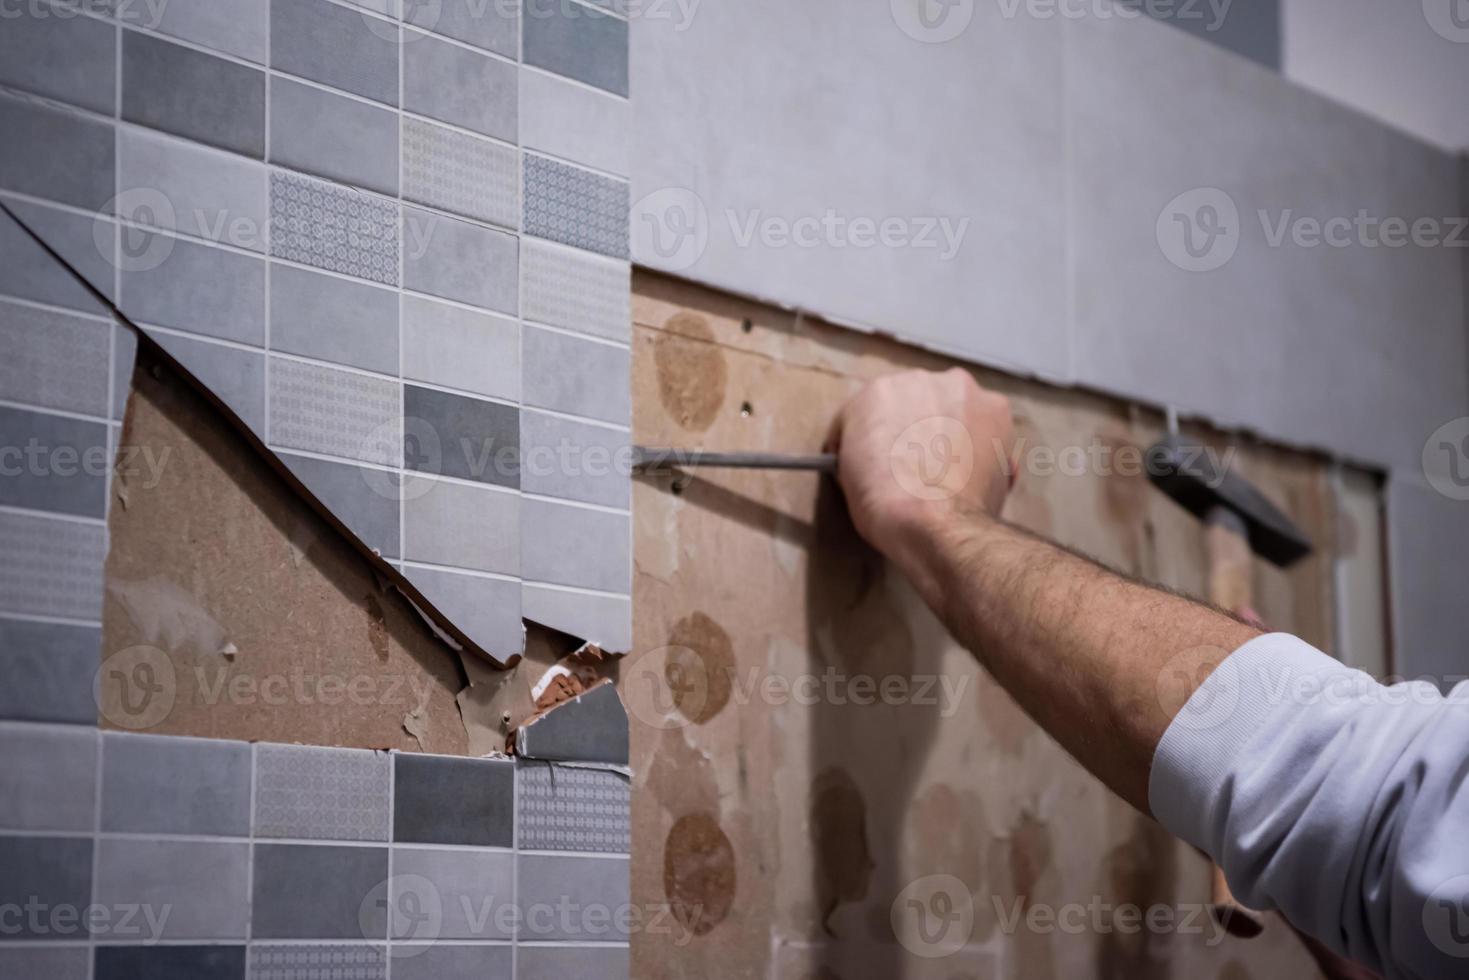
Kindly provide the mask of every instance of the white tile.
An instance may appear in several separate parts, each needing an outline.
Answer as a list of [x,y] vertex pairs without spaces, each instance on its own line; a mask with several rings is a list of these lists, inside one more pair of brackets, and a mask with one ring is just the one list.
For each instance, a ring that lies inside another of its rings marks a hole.
[[524,146],[620,176],[629,175],[629,148],[631,129],[631,102],[614,95],[573,83],[557,76],[536,71],[523,71],[521,77],[521,139]]

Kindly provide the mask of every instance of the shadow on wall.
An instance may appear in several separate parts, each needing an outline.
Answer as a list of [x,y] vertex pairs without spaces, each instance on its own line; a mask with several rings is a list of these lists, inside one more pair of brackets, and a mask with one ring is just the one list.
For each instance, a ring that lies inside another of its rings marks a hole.
[[1282,27],[1281,0],[1117,0],[1119,6],[1132,8],[1278,72],[1282,69]]

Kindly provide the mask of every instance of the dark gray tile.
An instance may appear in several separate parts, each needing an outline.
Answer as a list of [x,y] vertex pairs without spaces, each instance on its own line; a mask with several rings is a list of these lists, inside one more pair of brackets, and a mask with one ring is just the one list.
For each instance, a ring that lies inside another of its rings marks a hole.
[[553,850],[610,853],[628,853],[630,848],[630,780],[623,774],[608,770],[577,768],[524,760],[517,766],[519,847],[524,850]]
[[271,359],[270,388],[271,440],[275,445],[390,466],[399,466],[403,448],[402,391],[397,381],[341,370],[310,362],[296,361],[276,356]]
[[518,228],[520,217],[520,167],[517,149],[411,117],[403,121],[403,197],[408,200],[514,229]]
[[263,155],[265,140],[265,79],[264,72],[133,31],[123,32],[123,86],[122,113],[123,119],[259,158]]
[[[265,249],[267,215],[265,166],[262,162],[149,130],[125,128],[118,131],[118,186],[121,192],[114,207],[123,219],[257,252]],[[131,249],[128,256],[134,266],[145,254]]]
[[0,976],[10,980],[89,980],[92,950],[87,946],[10,946],[0,948]]
[[91,901],[93,841],[81,838],[17,837],[0,836],[0,908],[23,908],[35,903],[56,910],[73,909],[69,926],[57,919],[54,929],[50,918],[36,922],[31,916],[21,916],[9,924],[15,931],[6,938],[22,939],[65,940],[86,938],[81,917]]
[[309,746],[260,744],[257,748],[254,834],[258,837],[387,841],[391,811],[391,759],[386,752]]
[[[515,854],[509,851],[430,849],[395,846],[393,852],[392,938],[397,939],[510,939],[514,932]],[[437,907],[442,911],[437,920],[424,921],[421,911]],[[435,935],[424,935],[430,929]]]
[[514,765],[509,762],[407,754],[395,754],[394,841],[408,843],[511,847],[514,841],[513,806]]
[[590,595],[584,592],[525,582],[522,587],[522,614],[528,620],[553,628],[595,644],[607,651],[625,653],[631,651],[631,600],[627,597]]
[[106,529],[99,524],[0,511],[0,612],[98,622],[101,615],[102,571],[106,553]]
[[398,105],[398,42],[383,35],[396,32],[392,25],[367,18],[359,13],[325,0],[271,0],[271,64],[273,68],[394,106]]
[[630,507],[631,479],[630,435],[623,431],[576,421],[526,409],[521,415],[521,489],[529,493],[621,508]]
[[419,35],[404,45],[404,109],[514,143],[517,137],[518,95],[517,67],[513,64],[424,35]]
[[403,282],[404,288],[514,315],[518,307],[518,242],[516,236],[445,216],[405,206],[403,210],[403,232],[404,254]]
[[531,153],[523,155],[524,183],[524,232],[528,234],[621,259],[629,255],[629,185],[625,182]]
[[361,939],[386,938],[387,913],[384,890],[388,875],[388,848],[326,845],[255,844],[252,937],[259,939]]
[[520,495],[503,490],[438,480],[420,479],[411,483],[412,491],[404,496],[404,556],[407,560],[512,575],[518,574],[520,567]]
[[128,248],[131,255],[149,254],[150,260],[125,267],[121,277],[121,310],[136,323],[168,327],[254,346],[263,346],[265,333],[265,260],[222,248],[135,230],[126,230],[125,238],[136,238],[136,248]]
[[527,497],[521,509],[523,541],[521,571],[525,580],[556,585],[573,586],[626,595],[630,593],[631,567],[631,521],[628,515]]
[[272,79],[270,95],[270,160],[292,168],[393,195],[398,192],[398,113],[284,78]]
[[249,980],[386,980],[388,960],[386,947],[373,945],[311,944],[273,945],[252,943],[250,947],[248,973]]
[[81,516],[100,517],[105,515],[107,473],[110,467],[107,424],[0,406],[0,463],[0,504]]
[[521,396],[520,329],[515,319],[481,313],[415,296],[404,296],[402,303],[403,327],[403,377],[409,379],[518,402]]
[[0,618],[0,719],[87,724],[96,724],[97,710],[92,694],[92,681],[100,662],[100,628]]
[[108,908],[139,906],[152,915],[136,917],[130,928],[139,932],[125,938],[152,940],[240,940],[246,937],[249,916],[249,844],[239,842],[150,840],[136,837],[100,838],[94,901]]
[[116,159],[112,126],[72,111],[55,108],[7,96],[0,96],[0,130],[5,133],[5,150],[0,155],[0,188],[27,194],[90,210],[101,209],[115,193]]
[[627,22],[573,2],[548,3],[531,0],[523,16],[524,29],[523,54],[524,62],[623,96],[628,95],[628,75],[629,35]]
[[248,836],[250,826],[250,795],[251,749],[247,743],[182,737],[109,733],[104,736],[101,831],[216,836]]
[[399,558],[400,531],[399,518],[401,493],[398,475],[388,472],[296,455],[282,451],[278,456],[299,480],[354,534],[368,546],[388,558]]
[[522,330],[522,360],[524,400],[526,405],[626,425],[631,417],[629,352],[624,348],[527,325]]
[[0,302],[0,391],[6,399],[38,406],[100,416],[107,415],[109,374],[109,324],[98,321],[6,302]]
[[0,725],[0,830],[67,832],[90,832],[94,825],[98,735],[91,726],[42,726],[26,724]]
[[411,3],[405,11],[405,20],[410,25],[489,50],[512,59],[517,57],[519,40],[519,4],[470,0],[443,0],[435,3]]
[[212,945],[208,946],[99,946],[96,951],[94,980],[243,980],[245,973],[246,947],[242,945]]
[[520,587],[517,581],[407,565],[403,570],[410,583],[421,592],[426,601],[475,644],[501,662],[523,653],[524,629],[521,617]]
[[[455,945],[442,941],[428,945],[415,945],[395,944],[393,951],[393,980],[441,980],[445,978],[475,977],[479,980],[510,980],[513,976],[513,954],[509,945]],[[562,980],[579,974],[568,974],[555,980]]]
[[518,980],[563,980],[573,976],[580,980],[626,980],[629,975],[629,950],[625,947],[582,947],[521,945],[518,951],[517,974]]
[[265,415],[264,370],[264,354],[152,330],[150,336],[206,387],[218,397],[258,435],[263,436]]
[[[568,941],[585,942],[613,942],[626,940],[630,898],[629,861],[623,858],[523,855],[519,856],[518,903],[524,917],[518,936],[520,942]],[[572,915],[554,914],[556,909],[572,908]]]
[[629,739],[628,718],[614,685],[609,682],[602,684],[573,700],[565,703],[520,729],[516,739],[517,752],[524,757],[549,761],[598,762],[620,765],[628,764]]
[[[0,213],[0,253],[7,257],[0,265],[0,293],[91,313],[106,314],[109,310],[64,267],[46,252],[23,228],[4,213]],[[5,199],[4,204],[80,272],[86,281],[107,297],[114,294],[115,231],[111,223],[37,204]],[[99,248],[98,233],[99,227],[104,240]]]
[[405,436],[404,447],[405,465],[408,469],[510,487],[518,487],[519,455],[519,411],[515,407],[413,385],[404,385]]
[[270,270],[271,348],[387,374],[397,374],[399,358],[399,297],[395,292],[334,277],[317,274],[274,263]]
[[96,19],[78,16],[21,16],[6,17],[5,31],[0,31],[0,83],[26,91],[111,115],[115,98],[115,26]]
[[271,255],[346,275],[397,286],[399,273],[399,216],[396,202],[347,187],[276,170],[271,176]]
[[[266,60],[268,44],[266,29],[267,15],[267,0],[172,0],[154,7],[141,0],[131,0],[123,14],[124,23],[136,23],[140,21],[162,33],[261,64]],[[148,22],[157,19],[156,25]]]

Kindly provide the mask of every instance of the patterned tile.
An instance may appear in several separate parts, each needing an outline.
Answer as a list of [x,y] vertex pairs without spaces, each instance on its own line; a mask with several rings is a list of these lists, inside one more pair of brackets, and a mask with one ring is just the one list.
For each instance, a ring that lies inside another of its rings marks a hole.
[[397,205],[390,201],[287,172],[276,171],[271,174],[271,255],[347,275],[391,285],[398,285],[399,242]]
[[627,183],[527,152],[524,156],[525,233],[618,258],[627,258],[629,254],[629,191]]
[[362,750],[262,744],[257,747],[255,805],[255,834],[260,837],[380,841],[387,841],[390,815],[390,757],[385,753]]
[[527,762],[518,765],[519,846],[524,849],[627,853],[630,847],[630,784],[627,778],[616,772]]
[[93,524],[10,513],[0,513],[0,611],[90,621],[100,621],[102,598],[102,568],[106,550],[106,528]]
[[270,424],[272,441],[277,445],[385,465],[399,465],[402,451],[401,387],[393,381],[272,356],[270,375]]
[[299,945],[279,946],[252,944],[249,953],[248,980],[385,980],[387,973],[387,956],[385,947],[357,945]]
[[519,225],[520,207],[518,154],[515,149],[414,118],[404,118],[402,135],[403,193],[404,199],[515,229]]
[[522,315],[524,319],[624,342],[629,341],[631,330],[631,263],[527,238],[521,244],[522,294]]
[[39,406],[101,416],[107,413],[109,326],[102,322],[0,301],[0,392],[7,399]]

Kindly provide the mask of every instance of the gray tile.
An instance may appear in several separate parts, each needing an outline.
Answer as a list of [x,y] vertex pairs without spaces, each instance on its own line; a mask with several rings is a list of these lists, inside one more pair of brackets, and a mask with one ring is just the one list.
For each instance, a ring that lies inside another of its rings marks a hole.
[[[162,920],[161,939],[244,939],[250,912],[248,886],[249,844],[195,841],[159,841],[136,838],[103,838],[98,843],[99,851],[95,902],[113,908],[135,904],[154,911],[154,921]],[[164,920],[161,915],[164,907],[171,909]]]
[[121,308],[134,322],[183,330],[193,333],[260,347],[265,337],[265,260],[222,248],[141,232],[126,232],[125,237],[138,236],[138,251],[131,254],[147,253],[154,257],[137,268],[125,267],[121,276]]
[[402,301],[403,331],[402,369],[404,378],[518,402],[521,394],[520,329],[515,320],[476,312],[414,296],[404,296]]
[[416,567],[405,567],[403,571],[411,584],[422,593],[426,601],[475,644],[501,662],[523,653],[524,635],[520,604],[520,588],[518,582]]
[[392,957],[394,980],[440,980],[444,978],[475,977],[479,980],[510,980],[513,976],[513,955],[510,945],[458,945],[440,941],[429,945],[394,944]]
[[271,0],[271,63],[273,68],[394,106],[398,105],[398,42],[384,35],[397,35],[393,26],[324,0]]
[[247,948],[243,945],[159,946],[104,946],[97,947],[95,980],[244,980]]
[[1204,10],[1136,3],[1126,4],[1169,25],[1276,71],[1282,69],[1282,21],[1281,0],[1264,0],[1256,3],[1205,14]]
[[277,170],[271,174],[271,255],[347,275],[391,285],[398,285],[399,247],[398,204],[363,192]]
[[387,753],[364,750],[291,745],[261,744],[257,746],[254,832],[257,837],[379,841],[387,841],[391,811],[391,759]]
[[[392,920],[391,927],[393,939],[509,939],[514,933],[515,854],[509,851],[430,849],[395,846],[393,850]],[[416,914],[406,910],[427,910],[432,918],[424,921],[421,911]]]
[[524,758],[568,762],[596,762],[626,766],[629,758],[629,727],[627,714],[612,682],[604,682],[569,702],[563,704],[519,729],[516,739],[517,752]]
[[263,153],[265,141],[265,79],[264,72],[130,30],[123,32],[123,119],[259,158]]
[[400,501],[403,496],[399,476],[395,473],[296,455],[285,451],[278,453],[279,458],[306,487],[313,494],[366,545],[388,558],[400,558]]
[[630,174],[629,152],[632,128],[631,105],[627,100],[579,85],[556,76],[534,71],[522,73],[520,84],[521,143],[524,147],[621,176]]
[[626,425],[631,417],[629,352],[625,349],[527,325],[522,330],[523,386],[525,405]]
[[626,980],[630,970],[629,950],[625,947],[582,947],[522,945],[518,950],[517,973],[518,980],[563,980],[568,977],[575,977],[581,980]]
[[572,3],[533,3],[528,4],[524,17],[523,56],[525,63],[572,78],[625,97],[629,88],[629,34],[627,21]]
[[112,378],[113,394],[111,411],[114,422],[124,420],[136,362],[138,335],[134,329],[115,322],[113,329]]
[[608,770],[586,769],[535,762],[523,762],[518,765],[518,804],[519,848],[526,850],[555,850],[610,853],[628,853],[630,848],[630,781],[624,774]]
[[249,980],[386,980],[388,958],[386,947],[369,945],[322,945],[296,944],[281,946],[251,943],[248,972]]
[[[1469,522],[1464,521],[1465,503],[1400,478],[1388,481],[1386,495],[1386,522],[1388,530],[1388,554],[1395,672],[1409,678],[1430,678],[1444,688],[1450,687],[1451,679],[1469,675],[1462,642],[1456,641],[1454,623],[1461,621],[1464,596],[1461,586],[1469,560]],[[1462,494],[1462,485],[1457,485],[1434,473],[1438,484]],[[1463,454],[1455,454],[1456,469],[1463,467]]]
[[399,358],[399,295],[389,290],[273,263],[270,270],[271,345],[273,349],[388,374],[397,374]]
[[522,575],[527,581],[574,586],[621,594],[630,593],[630,518],[626,515],[536,499],[527,498],[522,505]]
[[109,328],[108,323],[0,301],[0,398],[51,408],[100,416],[108,414]]
[[102,832],[115,832],[247,837],[249,830],[251,748],[242,742],[107,732],[103,741]]
[[264,354],[152,330],[149,336],[215,395],[256,434],[263,435],[265,422],[265,367]]
[[[6,263],[0,263],[0,293],[91,313],[106,314],[108,309],[36,243],[30,235],[7,215],[0,213],[0,254],[6,255]],[[80,272],[87,281],[106,296],[114,294],[115,229],[112,223],[10,198],[2,202]],[[99,229],[103,240],[101,248],[96,238]]]
[[407,289],[514,315],[518,308],[518,243],[515,235],[411,207],[403,207],[403,234],[404,252],[403,285]]
[[627,183],[531,153],[524,155],[524,233],[617,258],[627,258],[629,254],[629,189]]
[[110,468],[107,424],[0,406],[0,463],[0,504],[58,513],[100,518],[105,514],[107,473]]
[[399,465],[402,451],[401,387],[394,381],[343,371],[321,365],[272,357],[270,377],[271,440],[276,445],[393,466]]
[[23,908],[35,903],[56,910],[71,910],[70,922],[55,918],[37,920],[23,915],[9,925],[16,930],[6,938],[58,940],[86,939],[81,918],[92,899],[92,840],[79,838],[17,837],[0,836],[0,908]]
[[393,195],[398,192],[398,113],[284,78],[273,78],[270,88],[270,160],[292,168]]
[[6,133],[4,152],[0,152],[0,188],[23,193],[90,210],[101,209],[115,192],[116,161],[112,126],[74,112],[0,94],[0,129]]
[[[134,11],[143,18],[152,19],[156,16],[157,24],[147,24],[162,33],[263,65],[266,59],[268,44],[266,29],[267,9],[265,0],[169,0],[155,8],[146,3],[134,2],[126,5],[125,11]],[[123,21],[135,23],[138,18],[129,19],[124,13]]]
[[418,35],[404,45],[403,109],[511,142],[517,139],[518,73],[515,65],[424,35]]
[[0,948],[0,977],[12,980],[90,980],[91,950],[89,946],[54,946],[32,947],[10,946]]
[[423,479],[410,484],[414,490],[404,496],[404,557],[411,561],[516,575],[520,566],[520,496],[508,491],[428,479]]
[[528,620],[553,628],[595,644],[608,651],[628,653],[631,649],[631,598],[592,595],[533,583],[524,583],[522,589],[522,614]]
[[260,252],[265,248],[267,215],[265,166],[258,161],[243,159],[237,155],[145,130],[125,128],[118,130],[118,209],[127,218],[165,230],[175,230],[198,238]]
[[394,842],[408,843],[511,847],[514,841],[513,808],[514,763],[504,761],[461,758],[395,753]]
[[60,519],[0,512],[0,612],[100,622],[102,599],[102,570],[106,552],[106,530],[102,526]]
[[404,385],[404,460],[407,469],[510,487],[518,487],[519,451],[519,411],[515,407],[413,385]]
[[576,421],[527,409],[521,413],[521,489],[528,493],[621,508],[631,507],[631,460],[630,437],[626,432]]
[[0,83],[45,97],[59,100],[111,115],[115,101],[116,27],[100,20],[78,16],[21,16],[7,17],[5,31],[0,32]]
[[94,826],[97,758],[97,732],[92,727],[13,725],[0,725],[0,829],[61,832],[90,832]]
[[100,661],[100,628],[35,622],[0,618],[0,674],[6,681],[0,688],[0,719],[87,724],[96,724],[97,708],[92,695],[92,683]]
[[[551,941],[610,942],[627,940],[627,909],[630,903],[629,860],[618,858],[521,855],[519,859],[518,904],[525,917],[517,939],[523,942]],[[568,906],[573,910],[571,915],[557,914],[553,911]]]
[[528,238],[521,241],[522,316],[526,319],[623,342],[629,342],[631,330],[631,266],[628,262]]
[[253,939],[369,939],[386,937],[386,906],[373,896],[381,893],[388,876],[388,848],[354,847],[335,845],[296,845],[256,843],[254,859]]
[[441,0],[441,2],[411,4],[405,11],[405,20],[410,25],[492,51],[511,59],[516,59],[519,46],[519,3],[485,2],[481,0]]
[[405,118],[403,125],[403,197],[408,200],[514,229],[518,228],[520,217],[520,167],[517,149],[414,118]]

